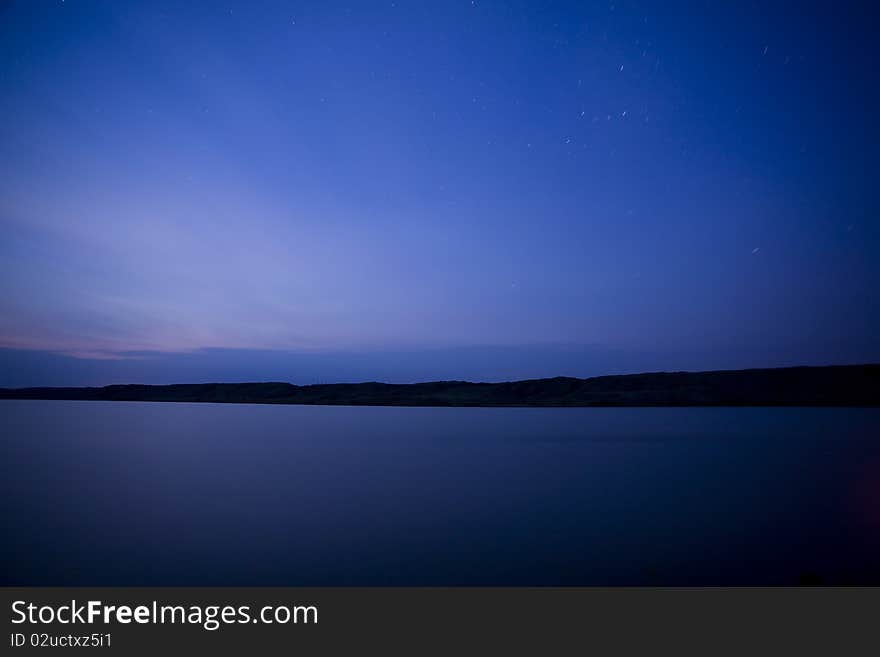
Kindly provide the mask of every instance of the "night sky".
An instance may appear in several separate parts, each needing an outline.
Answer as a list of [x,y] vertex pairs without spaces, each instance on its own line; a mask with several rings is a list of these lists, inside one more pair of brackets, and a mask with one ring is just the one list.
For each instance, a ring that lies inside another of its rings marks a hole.
[[870,3],[710,2],[228,2],[31,1],[0,4],[0,386],[265,379],[295,381],[481,379],[880,361],[880,231],[878,227],[878,59]]

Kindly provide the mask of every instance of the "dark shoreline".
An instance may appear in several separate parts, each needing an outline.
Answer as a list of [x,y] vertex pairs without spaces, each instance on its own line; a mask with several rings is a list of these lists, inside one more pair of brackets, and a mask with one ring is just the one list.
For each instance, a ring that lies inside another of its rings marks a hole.
[[604,376],[585,379],[562,377],[498,383],[478,383],[447,381],[408,384],[360,383],[323,384],[299,386],[286,383],[229,383],[146,385],[131,384],[100,387],[76,387],[0,388],[0,399],[241,403],[368,406],[507,407],[626,407],[677,406],[880,406],[880,364],[864,365],[780,368],[697,372],[671,372]]

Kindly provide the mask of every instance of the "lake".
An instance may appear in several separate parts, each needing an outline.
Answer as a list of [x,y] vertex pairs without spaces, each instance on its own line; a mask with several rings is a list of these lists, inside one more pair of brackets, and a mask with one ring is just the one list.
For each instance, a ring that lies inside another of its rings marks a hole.
[[0,401],[0,441],[4,474],[0,486],[4,538],[0,550],[4,585],[583,585],[880,584],[880,408],[400,408],[114,402]]

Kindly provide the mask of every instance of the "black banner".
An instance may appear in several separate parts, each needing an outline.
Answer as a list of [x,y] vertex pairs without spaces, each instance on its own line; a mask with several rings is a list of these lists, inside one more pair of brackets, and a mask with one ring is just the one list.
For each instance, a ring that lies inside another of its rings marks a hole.
[[826,650],[831,654],[868,652],[876,643],[876,610],[880,601],[880,589],[858,588],[725,589],[571,588],[278,588],[2,588],[5,621],[4,654],[17,654],[50,648],[130,655],[183,654],[340,654],[368,650],[373,654],[420,654],[426,651],[453,654],[497,654],[501,651],[537,654],[584,654],[592,650],[639,651],[671,650],[707,654],[723,648],[756,651],[760,654],[789,654],[796,649]]

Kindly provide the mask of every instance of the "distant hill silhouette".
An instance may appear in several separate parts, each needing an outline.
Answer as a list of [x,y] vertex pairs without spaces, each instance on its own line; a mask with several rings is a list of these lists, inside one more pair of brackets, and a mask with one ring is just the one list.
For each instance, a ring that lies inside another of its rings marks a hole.
[[651,373],[594,377],[585,379],[562,377],[499,383],[478,383],[447,381],[410,384],[361,383],[351,384],[294,385],[286,383],[225,383],[158,385],[116,385],[93,387],[0,389],[0,399],[33,399],[300,404],[339,405],[438,406],[523,406],[556,407],[611,406],[880,406],[880,364],[848,366],[804,367],[698,372]]

